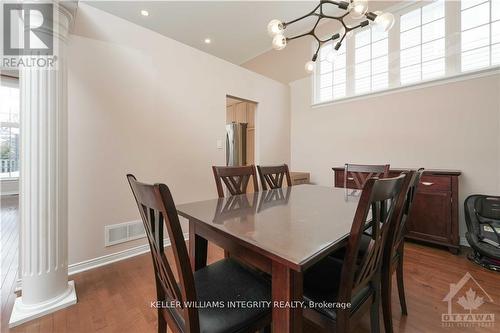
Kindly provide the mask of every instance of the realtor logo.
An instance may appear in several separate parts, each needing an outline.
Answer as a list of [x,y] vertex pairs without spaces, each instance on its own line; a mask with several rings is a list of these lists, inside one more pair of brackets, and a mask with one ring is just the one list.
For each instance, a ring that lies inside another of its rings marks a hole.
[[450,283],[450,292],[444,297],[443,301],[448,303],[448,312],[442,314],[442,326],[447,327],[494,327],[494,313],[480,313],[479,308],[486,302],[494,302],[488,294],[468,271],[457,284]]
[[53,4],[3,4],[3,29],[4,33],[3,40],[4,55],[9,56],[49,56],[53,54]]

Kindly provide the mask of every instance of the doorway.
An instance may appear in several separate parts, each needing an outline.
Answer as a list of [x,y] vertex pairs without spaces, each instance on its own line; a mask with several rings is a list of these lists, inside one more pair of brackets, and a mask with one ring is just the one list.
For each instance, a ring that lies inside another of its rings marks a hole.
[[[226,100],[226,165],[231,166],[245,166],[255,164],[255,115],[257,103],[249,100],[243,99],[227,95]],[[251,181],[249,186],[252,186]],[[249,189],[253,191],[254,188]]]

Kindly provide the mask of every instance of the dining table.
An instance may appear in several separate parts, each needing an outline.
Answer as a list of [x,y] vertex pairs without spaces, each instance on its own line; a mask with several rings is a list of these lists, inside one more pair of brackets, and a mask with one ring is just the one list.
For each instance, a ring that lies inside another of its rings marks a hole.
[[177,206],[178,214],[189,220],[189,253],[193,271],[203,268],[207,262],[207,244],[211,242],[224,249],[226,255],[271,275],[272,323],[273,332],[302,332],[303,318],[303,307],[296,305],[303,300],[303,276],[305,271],[319,261],[346,244],[359,199],[360,191],[305,184],[183,204]]

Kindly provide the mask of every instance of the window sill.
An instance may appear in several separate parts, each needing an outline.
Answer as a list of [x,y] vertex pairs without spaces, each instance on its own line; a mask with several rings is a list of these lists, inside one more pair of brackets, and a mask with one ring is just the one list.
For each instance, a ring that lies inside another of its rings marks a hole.
[[8,182],[19,181],[19,177],[12,177],[8,178],[0,178],[0,182]]
[[396,93],[399,92],[407,91],[440,85],[472,79],[500,74],[500,66],[494,66],[482,70],[463,73],[455,75],[442,77],[442,78],[419,82],[402,86],[399,86],[383,90],[372,92],[365,94],[346,97],[338,99],[315,103],[311,103],[311,107],[316,108],[349,102]]

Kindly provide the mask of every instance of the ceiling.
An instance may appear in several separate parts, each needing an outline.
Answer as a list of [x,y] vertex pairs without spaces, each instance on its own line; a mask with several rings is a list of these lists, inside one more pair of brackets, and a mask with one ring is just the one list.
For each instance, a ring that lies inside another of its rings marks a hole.
[[[303,1],[268,1],[264,0],[250,1],[240,1],[84,1],[90,5],[149,29],[188,45],[281,82],[286,83],[308,76],[304,69],[304,63],[311,58],[312,38],[302,38],[292,41],[283,51],[276,51],[271,48],[271,39],[267,33],[267,25],[270,20],[276,18],[286,22],[306,14],[312,10],[319,0]],[[288,37],[308,31],[314,23],[315,18],[307,18],[288,27],[286,33]],[[370,11],[391,9],[399,4],[416,0],[371,0],[369,6]],[[318,34],[328,34],[339,29],[338,21],[325,20],[320,23]],[[334,15],[344,12],[331,5],[325,14]],[[141,10],[148,10],[149,16],[141,16]],[[204,44],[205,37],[212,39],[210,44]]]
[[[87,3],[97,8],[152,30],[198,49],[239,65],[271,49],[271,39],[267,33],[267,25],[270,20],[276,18],[287,21],[303,15],[314,8],[318,0],[312,1],[91,1]],[[311,20],[305,20],[290,27],[286,32],[290,35],[301,32],[311,24]],[[143,17],[140,12],[144,9],[149,12],[149,16]],[[205,38],[211,38],[211,44],[204,44]],[[332,6],[332,10],[330,14],[334,14],[337,9]]]

